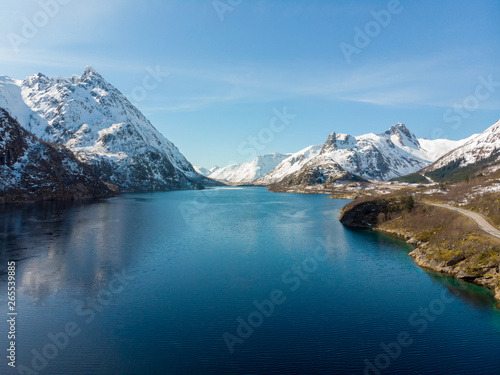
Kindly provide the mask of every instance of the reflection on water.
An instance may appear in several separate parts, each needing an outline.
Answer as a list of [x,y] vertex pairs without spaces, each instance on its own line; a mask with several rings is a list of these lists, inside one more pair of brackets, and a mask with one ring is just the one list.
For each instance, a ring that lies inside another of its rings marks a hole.
[[1,214],[2,231],[0,235],[5,239],[1,245],[2,261],[13,260],[24,263],[22,277],[18,282],[18,289],[32,296],[36,302],[42,303],[53,292],[64,291],[75,286],[88,290],[98,290],[113,272],[126,266],[130,260],[129,245],[133,246],[133,242],[128,244],[126,233],[128,225],[126,221],[127,216],[118,206],[110,210],[111,201],[100,201],[86,204],[51,202],[27,206],[17,210],[11,209],[4,210]]
[[443,285],[456,297],[470,305],[478,309],[482,309],[491,310],[495,303],[494,292],[476,285],[455,279],[430,270],[425,270],[432,280],[439,284]]

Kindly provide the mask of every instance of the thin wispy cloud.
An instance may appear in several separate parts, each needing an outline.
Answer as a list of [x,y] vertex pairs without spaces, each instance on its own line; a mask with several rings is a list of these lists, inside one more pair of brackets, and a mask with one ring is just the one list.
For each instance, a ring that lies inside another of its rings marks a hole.
[[[230,67],[207,67],[203,69],[169,68],[171,72],[182,80],[196,79],[200,81],[200,86],[220,91],[217,95],[209,95],[202,98],[171,95],[162,98],[169,102],[173,100],[180,103],[174,106],[156,107],[157,110],[180,111],[200,109],[207,105],[213,105],[238,102],[260,102],[280,100],[299,97],[313,97],[331,101],[348,101],[385,106],[401,105],[416,106],[449,106],[468,92],[467,83],[472,84],[478,79],[475,72],[464,69],[439,69],[447,66],[445,58],[441,56],[429,60],[415,61],[400,61],[382,65],[375,64],[355,70],[338,70],[322,66],[306,68],[298,76],[296,67],[291,66],[273,70],[268,67],[250,67],[234,69]],[[459,84],[456,79],[457,75],[469,77]],[[450,90],[459,92],[454,95],[450,94]],[[232,89],[231,95],[226,93]],[[481,105],[488,105],[487,101]]]

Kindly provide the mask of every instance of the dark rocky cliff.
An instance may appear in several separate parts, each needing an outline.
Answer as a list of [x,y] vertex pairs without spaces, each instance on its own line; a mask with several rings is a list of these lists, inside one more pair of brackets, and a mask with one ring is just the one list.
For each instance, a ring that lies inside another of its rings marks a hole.
[[63,146],[52,144],[42,141],[27,131],[13,118],[4,109],[0,108],[0,203],[26,202],[40,200],[60,200],[108,197],[118,193],[117,188],[102,181],[93,174],[90,168],[79,161],[72,152]]

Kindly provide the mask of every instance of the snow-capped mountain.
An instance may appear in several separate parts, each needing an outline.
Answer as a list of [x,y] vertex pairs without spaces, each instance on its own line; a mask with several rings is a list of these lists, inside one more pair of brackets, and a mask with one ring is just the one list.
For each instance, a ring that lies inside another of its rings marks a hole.
[[89,165],[102,180],[115,184],[124,190],[142,191],[201,188],[210,181],[195,171],[192,166],[179,151],[176,146],[159,133],[138,109],[91,67],[86,67],[81,76],[74,75],[70,78],[50,78],[40,73],[20,81],[4,76],[0,77],[0,107],[4,107],[25,128],[42,140],[63,145],[73,151],[79,160]]
[[438,139],[432,140],[425,138],[419,138],[418,140],[422,148],[425,152],[428,159],[433,162],[452,150],[464,144],[473,137],[477,135],[464,139],[456,141],[444,139]]
[[297,188],[306,189],[312,186],[320,186],[323,188],[328,188],[338,183],[362,181],[362,178],[349,172],[344,169],[327,155],[321,153],[314,157],[307,162],[298,170],[292,173],[288,174],[279,181],[271,185],[272,191],[286,191]]
[[382,134],[371,133],[359,136],[344,134],[331,133],[324,145],[311,146],[291,156],[285,160],[267,175],[259,179],[255,183],[268,185],[284,180],[289,182],[297,180],[297,176],[291,177],[299,171],[308,171],[305,175],[320,175],[321,170],[327,172],[318,181],[325,179],[337,180],[334,174],[338,172],[340,177],[346,172],[366,179],[385,180],[415,172],[429,165],[439,157],[465,141],[438,140],[418,139],[402,123],[398,123]]
[[265,175],[275,168],[282,161],[290,156],[290,154],[285,155],[277,153],[267,155],[259,156],[249,162],[230,165],[216,170],[207,177],[219,181],[237,184],[243,184],[252,182],[260,177]]
[[66,199],[79,199],[95,197],[106,197],[114,194],[114,188],[98,179],[92,172],[88,166],[78,161],[73,153],[63,146],[56,145],[41,141],[35,136],[27,131],[14,119],[4,109],[0,108],[0,203],[39,200]]
[[204,176],[208,176],[221,168],[217,166],[213,166],[207,169],[207,168],[197,166],[193,166],[193,167],[195,170],[195,171]]
[[314,145],[306,148],[296,153],[292,154],[280,163],[271,171],[265,175],[259,178],[252,183],[262,185],[268,185],[276,182],[282,180],[286,176],[296,172],[300,170],[307,162],[320,153],[322,145]]
[[343,169],[367,179],[384,180],[417,171],[429,164],[429,160],[422,157],[422,150],[415,136],[402,124],[397,124],[384,133],[380,134],[370,134],[354,137],[350,135],[333,133],[329,136],[320,153],[322,164],[328,159],[339,164]]
[[456,168],[465,167],[491,157],[495,158],[495,154],[499,156],[495,160],[500,161],[500,120],[493,125],[481,133],[468,138],[463,144],[447,153],[440,158],[425,170],[426,172],[438,169],[454,163]]

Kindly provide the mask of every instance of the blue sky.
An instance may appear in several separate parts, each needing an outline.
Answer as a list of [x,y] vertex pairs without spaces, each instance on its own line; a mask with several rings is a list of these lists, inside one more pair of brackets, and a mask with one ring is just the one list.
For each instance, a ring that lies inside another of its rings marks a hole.
[[[355,135],[371,132],[382,132],[397,122],[403,122],[419,137],[461,139],[485,129],[500,118],[500,2],[496,0],[391,1],[317,0],[262,1],[258,0],[146,0],[142,1],[122,0],[48,0],[34,1],[20,0],[2,5],[2,22],[0,26],[0,74],[20,79],[38,72],[51,76],[80,74],[86,65],[91,65],[134,102],[160,131],[175,144],[193,164],[207,166],[248,161],[254,153],[295,152],[309,145],[323,143],[331,131]],[[157,71],[157,80],[144,89],[143,81],[153,69]],[[286,124],[271,121],[286,108],[289,117]],[[35,24],[36,30],[22,34],[26,19]],[[59,4],[45,10],[41,4]]]

